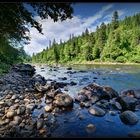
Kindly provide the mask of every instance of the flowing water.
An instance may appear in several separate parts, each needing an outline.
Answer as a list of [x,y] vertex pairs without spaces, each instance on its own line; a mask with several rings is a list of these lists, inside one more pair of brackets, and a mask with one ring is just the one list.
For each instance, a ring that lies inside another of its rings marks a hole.
[[[123,90],[130,89],[140,89],[140,66],[136,66],[108,65],[75,65],[71,67],[74,69],[70,70],[75,72],[73,74],[67,73],[68,70],[64,67],[60,67],[56,69],[54,69],[50,67],[44,65],[42,70],[39,66],[34,67],[36,68],[36,73],[41,75],[45,77],[46,79],[50,79],[58,81],[69,82],[73,81],[77,83],[77,85],[73,86],[67,86],[69,95],[73,97],[77,94],[80,89],[89,84],[94,82],[100,85],[106,85],[110,86],[114,89],[119,92]],[[74,103],[74,107],[72,111],[64,111],[61,115],[57,117],[57,122],[58,124],[52,132],[52,137],[128,137],[128,133],[134,131],[140,131],[140,119],[139,121],[136,125],[127,125],[121,122],[120,118],[119,117],[119,112],[116,116],[112,116],[108,113],[103,117],[95,117],[88,113],[88,109],[86,108],[80,109],[78,104]],[[95,130],[90,132],[85,128],[89,124],[93,124],[96,128]],[[84,119],[80,120],[78,116],[80,113]],[[66,77],[68,79],[64,81],[59,78]],[[45,105],[44,100],[44,98],[42,98],[42,103],[43,107]],[[136,111],[138,112],[134,112],[140,117],[140,111]],[[38,114],[37,110],[34,114]]]

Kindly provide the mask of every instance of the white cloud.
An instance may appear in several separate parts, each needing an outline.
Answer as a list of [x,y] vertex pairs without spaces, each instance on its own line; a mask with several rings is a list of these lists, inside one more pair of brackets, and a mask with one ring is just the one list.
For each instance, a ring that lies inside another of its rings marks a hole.
[[[76,36],[81,34],[87,28],[91,31],[95,31],[98,22],[98,24],[102,21],[98,21],[103,18],[106,24],[107,23],[110,21],[108,19],[104,19],[105,13],[113,7],[113,4],[109,4],[109,5],[103,7],[99,12],[95,13],[96,14],[92,16],[87,18],[82,18],[79,16],[74,16],[72,19],[68,19],[62,22],[61,21],[55,22],[53,22],[53,20],[49,18],[44,20],[42,20],[38,17],[35,18],[42,23],[42,26],[44,35],[39,34],[37,30],[33,28],[32,27],[30,31],[31,33],[31,40],[30,44],[25,46],[24,48],[27,53],[31,55],[32,55],[33,51],[35,53],[37,53],[41,51],[47,47],[49,43],[49,39],[50,40],[52,41],[55,37],[56,42],[59,42],[61,38],[63,42],[69,39],[70,34],[74,34]],[[123,13],[121,10],[120,13]],[[109,15],[110,16],[112,13]]]

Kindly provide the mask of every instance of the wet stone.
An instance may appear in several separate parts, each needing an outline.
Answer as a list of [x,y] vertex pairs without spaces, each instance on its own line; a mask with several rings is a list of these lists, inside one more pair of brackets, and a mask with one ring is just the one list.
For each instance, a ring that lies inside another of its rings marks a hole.
[[136,124],[139,120],[137,115],[131,111],[124,111],[124,112],[120,114],[120,118],[122,121],[123,122],[126,124],[128,124],[132,125]]
[[90,107],[89,110],[88,110],[90,114],[96,116],[100,116],[100,117],[104,116],[106,112],[102,109],[98,107],[94,106],[95,107]]

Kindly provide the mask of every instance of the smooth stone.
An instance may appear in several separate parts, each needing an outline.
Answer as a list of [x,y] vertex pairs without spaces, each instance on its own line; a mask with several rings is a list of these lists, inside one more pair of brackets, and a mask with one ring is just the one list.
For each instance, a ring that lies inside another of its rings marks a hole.
[[102,109],[98,107],[94,106],[95,107],[90,107],[88,111],[89,111],[89,113],[96,116],[100,116],[100,117],[104,116],[106,112]]
[[93,124],[88,124],[86,127],[86,131],[89,133],[93,133],[96,129],[95,125]]
[[52,111],[52,107],[53,109],[52,104],[49,104],[44,107],[44,108],[46,112],[48,112]]
[[109,111],[109,114],[113,116],[116,116],[117,115],[115,111]]
[[16,98],[15,103],[19,103],[21,101],[17,99]]
[[124,111],[124,112],[120,114],[120,118],[123,123],[132,125],[136,124],[139,120],[138,116],[134,113],[131,111]]
[[16,124],[20,124],[22,122],[22,118],[18,116],[14,116],[14,122],[15,120]]
[[10,98],[13,100],[17,99],[17,95],[14,95]]
[[0,105],[4,105],[6,103],[4,101],[0,101]]
[[10,118],[14,117],[15,113],[15,111],[8,111],[6,115],[8,117],[6,118]]

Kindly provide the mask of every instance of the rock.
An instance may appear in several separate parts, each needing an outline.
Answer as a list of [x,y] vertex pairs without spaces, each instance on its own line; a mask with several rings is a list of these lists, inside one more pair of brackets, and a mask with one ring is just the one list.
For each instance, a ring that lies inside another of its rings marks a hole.
[[68,85],[68,83],[60,82],[56,82],[53,84],[54,88],[54,89],[63,88]]
[[79,95],[75,97],[75,101],[82,102],[88,99],[89,98],[85,95]]
[[134,90],[126,90],[121,92],[121,96],[129,96],[134,97],[134,93],[135,95]]
[[94,106],[95,107],[90,107],[88,111],[89,111],[89,113],[96,116],[100,116],[100,117],[104,116],[106,112],[102,109],[98,107]]
[[85,96],[89,99],[87,100],[91,100],[91,96],[92,98],[93,96],[92,101],[94,103],[99,100],[106,99],[108,100],[114,98],[114,97],[118,97],[118,93],[113,89],[111,87],[105,86],[101,86],[97,84],[93,83],[85,87],[81,90],[80,91],[78,94],[79,95]]
[[79,72],[83,73],[87,72],[85,70],[80,70]]
[[43,123],[44,124],[42,119],[41,119],[37,121],[37,129],[41,129],[43,127]]
[[20,101],[21,100],[17,99],[16,98],[15,103],[19,103]]
[[53,102],[55,106],[62,107],[73,107],[73,99],[67,94],[63,94],[65,93],[61,94],[57,94],[55,97]]
[[18,65],[14,65],[12,68],[13,71],[23,73],[21,74],[31,75],[31,77],[34,73],[35,75],[35,68],[32,66],[28,64],[16,64]]
[[30,104],[29,104],[25,107],[28,108],[32,111],[33,109],[34,111],[35,105],[34,103]]
[[113,108],[118,110],[122,110],[122,107],[120,103],[114,100],[110,101],[110,102]]
[[112,111],[109,111],[109,114],[113,116],[116,116],[117,115],[116,112]]
[[97,77],[93,77],[93,79],[99,79]]
[[68,91],[68,88],[66,87],[64,87],[64,91]]
[[14,116],[14,120],[15,124],[20,124],[22,122],[22,118],[18,116]]
[[29,103],[31,101],[29,99],[25,98],[24,101],[25,103]]
[[52,111],[53,107],[52,104],[49,104],[44,107],[44,108],[46,112],[48,112]]
[[13,100],[17,99],[17,95],[14,95],[10,98]]
[[80,106],[82,107],[86,107],[87,108],[93,105],[89,102],[80,102]]
[[77,83],[73,81],[72,82],[71,80],[70,85],[73,86],[77,85]]
[[15,111],[13,110],[9,110],[11,111],[8,111],[6,115],[8,119],[9,118],[13,118],[15,115]]
[[138,99],[140,99],[140,89],[136,90],[134,92],[134,97]]
[[68,67],[67,70],[72,70],[72,67]]
[[128,136],[131,137],[140,138],[140,131],[136,131],[128,133]]
[[26,107],[24,106],[20,106],[17,110],[17,115],[23,115],[25,113]]
[[88,124],[86,127],[86,131],[89,133],[93,133],[96,129],[95,125],[93,124]]
[[122,97],[118,97],[117,100],[121,105],[123,110],[135,110],[136,105],[137,101],[137,99],[130,96],[126,96]]
[[20,122],[19,127],[23,128],[25,125],[25,123],[21,123]]
[[85,116],[81,115],[79,115],[79,119],[81,120],[85,119]]
[[37,91],[43,93],[41,92],[45,92],[51,89],[51,86],[46,84],[45,86],[44,84],[44,86],[39,83],[36,83],[35,86],[35,88]]
[[112,88],[108,86],[104,86],[103,89],[106,93],[107,91],[107,93],[110,97],[110,99],[115,98],[113,97],[118,97],[118,92],[116,91]]
[[47,98],[45,102],[47,103],[45,104],[48,104],[53,102],[53,99],[51,98]]
[[58,78],[61,80],[67,80],[67,77],[61,77],[63,78]]
[[6,103],[4,101],[0,101],[0,105],[4,105]]
[[120,118],[123,123],[133,125],[137,123],[138,121],[139,120],[137,115],[131,111],[124,111],[124,112],[120,114]]
[[41,112],[38,116],[39,120],[41,118],[44,118],[44,114],[42,113]]

